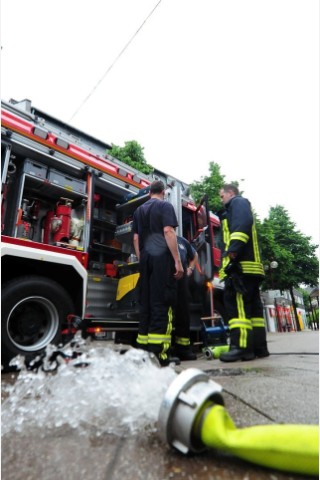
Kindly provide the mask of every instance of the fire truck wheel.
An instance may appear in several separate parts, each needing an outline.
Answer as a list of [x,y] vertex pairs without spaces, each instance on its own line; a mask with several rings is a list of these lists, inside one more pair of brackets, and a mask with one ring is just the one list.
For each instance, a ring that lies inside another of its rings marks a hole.
[[61,340],[62,323],[66,320],[67,315],[74,311],[72,302],[66,290],[53,280],[39,276],[25,276],[13,280],[7,283],[2,290],[1,326],[2,342],[2,350],[1,359],[3,369],[9,369],[9,361],[19,354],[29,358],[44,350],[49,343],[56,344]]

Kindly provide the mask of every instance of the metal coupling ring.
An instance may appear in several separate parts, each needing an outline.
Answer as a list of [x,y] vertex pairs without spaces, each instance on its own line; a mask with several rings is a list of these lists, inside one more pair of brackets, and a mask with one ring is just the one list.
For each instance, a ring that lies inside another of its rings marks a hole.
[[200,413],[209,401],[216,404],[224,405],[223,399],[221,394],[222,388],[219,384],[210,379],[208,375],[199,369],[191,368],[185,370],[179,374],[169,387],[160,406],[158,421],[159,434],[163,441],[168,442],[173,447],[185,454],[192,452],[197,453],[207,449],[196,436],[194,430],[194,424]]

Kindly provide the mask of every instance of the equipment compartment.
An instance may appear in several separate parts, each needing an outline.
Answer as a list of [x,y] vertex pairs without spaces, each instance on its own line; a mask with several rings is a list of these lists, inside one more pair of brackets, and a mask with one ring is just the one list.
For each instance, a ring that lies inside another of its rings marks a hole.
[[23,168],[23,172],[41,179],[46,179],[47,175],[48,167],[32,160],[27,158],[24,162]]
[[70,191],[82,194],[86,194],[86,182],[82,180],[76,179],[69,176],[63,174],[54,169],[49,169],[48,181],[51,183],[58,186]]

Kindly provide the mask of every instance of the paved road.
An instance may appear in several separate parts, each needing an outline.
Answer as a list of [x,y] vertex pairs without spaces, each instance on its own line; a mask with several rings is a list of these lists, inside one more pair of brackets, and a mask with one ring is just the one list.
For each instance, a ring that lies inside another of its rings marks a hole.
[[[217,480],[222,479],[301,480],[309,477],[284,473],[255,466],[222,452],[209,451],[197,456],[186,457],[172,450],[161,442],[156,431],[147,433],[141,431],[134,435],[114,435],[107,433],[97,436],[94,429],[83,436],[68,425],[48,430],[44,423],[43,428],[22,428],[20,433],[10,432],[2,437],[2,480],[56,480],[64,478],[71,480],[119,480],[125,478],[132,480]],[[319,402],[319,343],[318,332],[310,331],[303,332],[273,333],[268,334],[268,342],[271,356],[265,359],[229,364],[224,364],[217,360],[208,360],[201,354],[197,361],[184,362],[174,370],[178,373],[187,368],[194,367],[206,371],[214,380],[222,385],[225,404],[228,411],[238,427],[260,424],[280,423],[298,423],[319,424]],[[2,379],[4,390],[6,385],[15,381],[12,375],[4,374]],[[101,348],[108,347],[107,343],[98,342]],[[6,415],[10,414],[4,409]]]

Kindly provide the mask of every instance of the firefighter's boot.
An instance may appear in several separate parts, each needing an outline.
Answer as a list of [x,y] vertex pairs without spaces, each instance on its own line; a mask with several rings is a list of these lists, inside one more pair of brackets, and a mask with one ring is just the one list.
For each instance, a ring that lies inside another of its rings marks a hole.
[[185,346],[175,345],[172,350],[172,354],[177,357],[182,361],[188,361],[197,360],[197,355],[192,351],[191,346]]
[[179,357],[167,355],[165,358],[159,357],[158,358],[160,365],[160,366],[165,367],[170,365],[171,364],[180,365],[181,362]]
[[251,323],[251,321],[246,319],[240,320],[237,319],[229,321],[230,333],[230,348],[228,352],[221,353],[220,360],[224,362],[234,362],[240,360],[246,361],[255,359],[255,355],[253,351],[253,333]]
[[178,366],[181,362],[177,356],[172,355],[170,350],[171,336],[162,334],[148,334],[148,351],[152,353],[156,356],[159,361],[160,365],[164,367],[173,363]]
[[189,338],[181,337],[175,337],[175,342],[172,348],[171,353],[182,361],[189,361],[196,360],[197,358],[196,354],[193,352],[191,346]]
[[138,335],[136,339],[135,348],[143,350],[148,351],[148,335],[144,335],[140,333],[138,333]]
[[253,347],[254,353],[256,357],[261,358],[269,356],[269,352],[267,347],[266,332],[265,326],[264,323],[264,319],[252,319],[253,327]]

